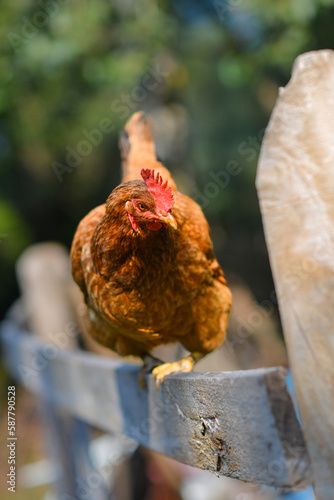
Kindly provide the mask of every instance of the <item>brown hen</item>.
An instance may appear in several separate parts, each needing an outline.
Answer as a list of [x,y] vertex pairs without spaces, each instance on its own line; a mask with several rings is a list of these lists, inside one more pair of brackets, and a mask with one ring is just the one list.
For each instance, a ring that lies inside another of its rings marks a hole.
[[219,346],[225,339],[231,303],[231,294],[225,280],[223,272],[214,255],[208,224],[199,206],[192,200],[179,192],[169,172],[156,158],[149,122],[144,114],[140,112],[132,116],[121,136],[120,142],[123,170],[123,182],[113,190],[105,204],[93,209],[79,224],[72,243],[71,256],[73,277],[83,293],[87,308],[85,319],[88,331],[95,340],[123,356],[133,355],[145,358],[158,345],[179,341],[191,354],[175,363],[166,363],[156,367],[153,372],[159,386],[165,375],[179,371],[191,371],[195,361]]

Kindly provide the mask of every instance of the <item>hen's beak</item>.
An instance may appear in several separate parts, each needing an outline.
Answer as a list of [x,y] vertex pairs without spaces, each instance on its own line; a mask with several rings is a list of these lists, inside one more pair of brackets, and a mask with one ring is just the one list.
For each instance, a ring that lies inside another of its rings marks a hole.
[[175,219],[170,212],[165,215],[160,215],[155,219],[159,222],[165,225],[166,226],[170,226],[175,229],[177,229],[177,223]]

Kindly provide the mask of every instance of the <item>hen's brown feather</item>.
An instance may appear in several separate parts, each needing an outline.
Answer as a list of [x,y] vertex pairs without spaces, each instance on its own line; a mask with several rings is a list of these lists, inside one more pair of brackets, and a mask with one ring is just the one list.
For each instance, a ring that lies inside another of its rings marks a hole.
[[[86,320],[89,332],[97,341],[123,355],[133,354],[143,356],[159,344],[179,341],[192,352],[208,353],[224,342],[231,304],[231,296],[222,271],[214,255],[207,222],[199,206],[193,201],[179,192],[167,169],[157,162],[147,119],[137,113],[130,120],[121,139],[121,146],[123,162],[124,182],[111,193],[106,204],[91,211],[80,223],[74,238],[71,253],[73,277],[83,292],[88,307]],[[146,185],[140,178],[140,168],[156,169],[173,189],[175,202],[173,216],[177,222],[177,229],[162,227],[158,230],[151,230],[141,226],[137,232],[133,230],[124,203],[133,198],[139,198],[154,210],[155,202]]]

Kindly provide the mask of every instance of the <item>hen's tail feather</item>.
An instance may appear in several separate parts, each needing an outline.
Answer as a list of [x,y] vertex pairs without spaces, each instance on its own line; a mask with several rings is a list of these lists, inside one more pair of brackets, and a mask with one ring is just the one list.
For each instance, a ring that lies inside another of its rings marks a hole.
[[130,180],[141,179],[140,173],[142,168],[148,168],[153,169],[161,175],[164,181],[168,180],[168,185],[175,189],[176,187],[169,171],[157,160],[154,142],[151,133],[151,127],[149,118],[142,112],[137,112],[130,118],[120,136],[119,144],[121,152],[122,162],[122,181],[125,182]]

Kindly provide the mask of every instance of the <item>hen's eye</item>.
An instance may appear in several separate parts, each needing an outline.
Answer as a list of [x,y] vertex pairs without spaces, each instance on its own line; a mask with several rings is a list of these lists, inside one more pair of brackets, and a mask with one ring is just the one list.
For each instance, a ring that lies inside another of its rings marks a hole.
[[147,210],[148,208],[145,204],[141,203],[138,203],[137,206],[139,209],[139,210],[143,212]]

